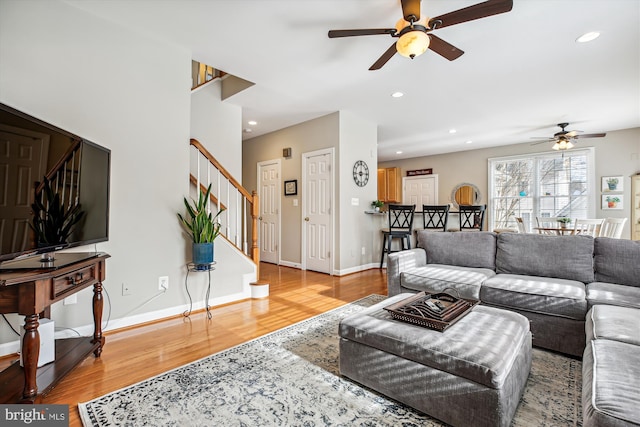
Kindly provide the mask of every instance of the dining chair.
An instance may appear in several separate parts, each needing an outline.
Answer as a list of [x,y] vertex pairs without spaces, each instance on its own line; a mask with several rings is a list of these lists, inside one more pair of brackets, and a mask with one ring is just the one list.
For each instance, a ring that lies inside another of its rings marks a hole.
[[522,217],[515,217],[518,233],[527,233],[526,227],[525,226],[524,221]]
[[415,209],[415,205],[398,205],[390,204],[388,207],[388,222],[389,228],[382,229],[383,239],[381,254],[380,268],[382,269],[385,253],[398,252],[391,249],[393,239],[400,239],[401,246],[400,250],[411,249],[411,236]]
[[423,229],[438,231],[446,231],[447,224],[450,205],[446,205],[422,205],[423,223]]
[[628,218],[605,218],[601,226],[600,227],[600,231],[598,235],[600,237],[620,238],[622,234],[623,228]]
[[573,234],[588,235],[594,237],[598,236],[602,224],[605,219],[579,219],[581,218],[575,220],[574,230]]
[[486,205],[459,205],[459,226],[460,231],[470,230],[473,231],[478,231],[482,230],[483,226]]

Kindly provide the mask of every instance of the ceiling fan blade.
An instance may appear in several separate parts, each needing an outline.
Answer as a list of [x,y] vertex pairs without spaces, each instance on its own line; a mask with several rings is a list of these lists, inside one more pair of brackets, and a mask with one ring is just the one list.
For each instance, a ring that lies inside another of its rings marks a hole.
[[513,0],[489,0],[484,2],[461,9],[436,17],[430,19],[429,23],[429,27],[434,28],[432,24],[436,21],[441,21],[436,24],[436,28],[441,28],[486,17],[511,11],[513,6]]
[[377,70],[381,68],[383,66],[394,56],[397,51],[396,47],[396,43],[393,43],[388,50],[384,52],[380,58],[368,69],[371,70]]
[[577,133],[580,131],[573,130],[575,131],[570,131],[564,134],[565,137],[572,138],[579,134]]
[[556,138],[542,137],[529,137],[532,139],[540,139],[548,141],[554,141],[555,139]]
[[433,34],[429,34],[430,40],[429,49],[442,56],[450,61],[452,61],[458,58],[465,53],[461,50]]
[[386,28],[382,29],[354,29],[336,30],[332,30],[328,31],[328,37],[331,38],[348,37],[355,36],[376,35],[387,34],[394,35],[398,31],[394,28]]
[[417,22],[420,18],[420,0],[401,0],[403,15],[405,21],[410,22]]
[[593,134],[588,134],[576,135],[575,138],[581,138],[579,139],[588,138],[597,138],[606,136],[606,133],[597,133]]
[[533,143],[530,145],[537,145],[547,143],[556,141],[553,139],[547,139],[545,140]]

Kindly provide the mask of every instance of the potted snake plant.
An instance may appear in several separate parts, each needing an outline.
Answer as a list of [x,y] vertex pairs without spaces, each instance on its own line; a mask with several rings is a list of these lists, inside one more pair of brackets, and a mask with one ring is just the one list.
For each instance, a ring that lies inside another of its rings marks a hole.
[[63,244],[67,243],[75,228],[84,216],[85,212],[81,210],[80,204],[76,204],[71,207],[66,206],[59,193],[54,192],[48,179],[44,176],[42,194],[44,194],[44,200],[37,196],[32,206],[33,219],[29,225],[34,232],[38,247]]
[[211,188],[211,183],[205,192],[200,192],[198,200],[188,200],[185,196],[184,203],[186,209],[187,215],[183,216],[179,213],[177,214],[181,223],[192,239],[192,260],[197,269],[202,269],[206,270],[214,260],[214,241],[220,233],[221,225],[219,221],[219,216],[226,209],[222,208],[214,215],[207,208],[207,202],[210,196]]

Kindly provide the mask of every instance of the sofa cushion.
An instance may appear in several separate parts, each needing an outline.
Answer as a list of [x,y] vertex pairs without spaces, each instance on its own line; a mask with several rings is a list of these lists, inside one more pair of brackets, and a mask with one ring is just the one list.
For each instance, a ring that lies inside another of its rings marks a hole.
[[591,306],[598,304],[606,304],[627,307],[640,308],[640,288],[636,287],[610,283],[600,282],[588,283],[586,287],[586,297],[589,304]]
[[491,232],[444,232],[436,233],[420,230],[418,233],[418,245],[426,250],[428,264],[442,264],[466,267],[479,268],[495,269],[496,234]]
[[640,346],[640,309],[605,305],[595,305],[587,312],[585,327],[587,341],[594,339],[607,339],[624,342]]
[[481,302],[497,306],[563,317],[578,320],[583,320],[587,311],[587,302],[585,296],[585,286],[582,282],[563,279],[505,274],[499,274],[483,282],[480,294]]
[[602,282],[615,283],[630,286],[640,287],[640,242],[630,240],[599,237],[595,239],[594,250],[595,281]]
[[[480,268],[458,267],[449,265],[429,264],[427,266],[411,268],[401,272],[400,277],[401,288],[418,292],[424,291],[433,292],[447,292],[459,297],[466,298],[479,299],[480,286],[487,278],[495,276],[494,270]],[[446,289],[451,288],[456,290],[458,294]]]
[[640,353],[637,346],[627,343],[603,339],[604,340],[593,340],[588,343],[583,356],[583,390],[582,398],[584,427],[627,426],[640,426],[640,386]]
[[496,270],[499,273],[548,277],[580,281],[585,283],[594,282],[593,258],[594,240],[591,236],[558,236],[512,233],[500,233],[497,237]]

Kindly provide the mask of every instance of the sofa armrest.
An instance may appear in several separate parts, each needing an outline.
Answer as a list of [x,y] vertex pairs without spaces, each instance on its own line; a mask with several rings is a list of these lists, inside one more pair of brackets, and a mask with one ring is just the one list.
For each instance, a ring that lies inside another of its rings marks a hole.
[[388,296],[392,296],[401,293],[400,273],[408,269],[427,265],[426,253],[424,249],[420,248],[415,248],[389,254],[387,258],[387,274]]

